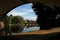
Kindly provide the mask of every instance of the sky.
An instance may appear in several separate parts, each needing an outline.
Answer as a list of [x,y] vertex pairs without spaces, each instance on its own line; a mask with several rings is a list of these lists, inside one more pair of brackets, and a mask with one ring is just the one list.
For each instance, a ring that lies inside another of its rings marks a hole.
[[32,8],[33,4],[32,6],[32,3],[28,3],[30,4],[25,4],[17,7],[10,11],[7,15],[9,16],[10,15],[17,16],[18,15],[23,17],[25,21],[27,18],[28,20],[32,20],[36,21],[37,17],[37,16],[34,12]]

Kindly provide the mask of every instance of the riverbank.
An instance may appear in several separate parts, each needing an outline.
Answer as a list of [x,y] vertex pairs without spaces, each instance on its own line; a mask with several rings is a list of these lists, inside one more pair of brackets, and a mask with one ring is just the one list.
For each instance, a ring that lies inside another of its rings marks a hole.
[[27,32],[17,33],[12,35],[4,36],[0,37],[1,39],[2,40],[60,40],[60,28],[54,28],[50,30],[42,30],[31,32]]
[[37,34],[25,35],[18,35],[6,36],[0,37],[1,39],[0,40],[60,40],[60,32],[58,32],[56,33],[44,34]]
[[24,32],[16,33],[12,33],[12,35],[26,35],[37,34],[47,34],[60,32],[60,27],[56,28],[53,28],[49,30],[40,30],[28,32]]

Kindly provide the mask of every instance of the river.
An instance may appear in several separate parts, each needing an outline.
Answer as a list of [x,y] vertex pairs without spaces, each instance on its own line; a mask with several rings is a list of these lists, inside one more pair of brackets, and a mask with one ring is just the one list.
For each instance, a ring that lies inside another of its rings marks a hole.
[[40,30],[40,27],[30,27],[28,28],[24,28],[22,32],[29,32],[33,31]]

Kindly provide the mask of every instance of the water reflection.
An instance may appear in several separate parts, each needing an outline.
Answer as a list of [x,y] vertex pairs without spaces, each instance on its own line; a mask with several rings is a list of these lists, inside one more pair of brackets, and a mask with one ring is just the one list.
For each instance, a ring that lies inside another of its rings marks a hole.
[[24,28],[22,32],[29,32],[33,31],[40,30],[40,27],[30,27],[28,28]]

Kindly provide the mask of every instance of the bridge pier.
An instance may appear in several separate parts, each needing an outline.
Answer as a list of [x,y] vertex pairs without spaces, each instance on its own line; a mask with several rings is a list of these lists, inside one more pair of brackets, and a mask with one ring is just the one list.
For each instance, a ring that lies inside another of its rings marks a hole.
[[2,35],[4,34],[5,36],[5,32],[6,22],[7,24],[6,20],[6,16],[0,15],[0,33],[1,31],[0,35],[4,36]]

